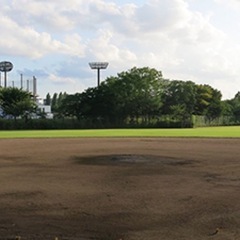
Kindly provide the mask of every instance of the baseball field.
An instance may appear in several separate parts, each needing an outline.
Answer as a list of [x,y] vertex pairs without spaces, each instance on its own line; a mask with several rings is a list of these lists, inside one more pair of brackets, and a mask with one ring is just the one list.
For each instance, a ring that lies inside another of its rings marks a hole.
[[172,240],[200,240],[204,239],[229,240],[236,240],[240,238],[240,127],[217,127],[215,128],[180,129],[124,129],[90,130],[40,131],[0,131],[0,239],[73,240]]

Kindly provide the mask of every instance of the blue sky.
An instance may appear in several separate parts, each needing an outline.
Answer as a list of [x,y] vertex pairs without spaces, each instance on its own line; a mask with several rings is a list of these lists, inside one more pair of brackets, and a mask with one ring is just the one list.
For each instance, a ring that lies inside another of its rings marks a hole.
[[1,34],[0,43],[0,61],[11,61],[15,67],[8,75],[8,85],[20,86],[20,74],[23,74],[24,82],[36,75],[38,82],[37,90],[40,97],[44,98],[47,93],[64,92],[70,93],[81,92],[86,88],[96,86],[96,72],[90,69],[88,63],[94,61],[109,61],[109,67],[101,72],[102,82],[107,77],[129,69],[135,66],[140,67],[146,66],[153,67],[163,72],[163,76],[168,79],[191,80],[199,84],[208,84],[221,91],[224,99],[231,99],[240,89],[240,0],[134,0],[57,0],[0,0],[0,30]]

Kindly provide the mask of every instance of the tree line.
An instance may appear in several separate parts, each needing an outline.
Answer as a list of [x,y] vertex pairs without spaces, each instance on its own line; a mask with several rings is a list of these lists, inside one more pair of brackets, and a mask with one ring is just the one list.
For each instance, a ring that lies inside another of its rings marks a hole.
[[[54,120],[45,119],[44,113],[40,112],[34,100],[34,96],[24,90],[15,88],[0,88],[0,116],[4,118],[11,116],[15,120],[19,118],[26,123],[23,127],[31,128],[80,128],[133,127],[193,127],[196,119],[208,124],[214,123],[216,120],[223,119],[217,125],[231,125],[240,123],[240,92],[237,93],[233,99],[227,100],[222,100],[222,95],[220,91],[206,84],[197,84],[191,81],[173,80],[165,79],[160,71],[150,67],[135,68],[119,73],[115,76],[108,77],[100,86],[87,89],[80,93],[71,94],[63,93],[54,93],[52,97],[48,92],[44,101],[46,105],[50,105],[54,114]],[[30,121],[34,113],[40,120]],[[41,119],[41,124],[38,123]]]
[[65,118],[76,119],[80,121],[96,122],[100,123],[104,126],[115,127],[132,126],[141,127],[168,126],[189,127],[193,126],[193,116],[202,116],[206,122],[210,123],[221,117],[226,120],[222,124],[228,125],[233,124],[238,124],[240,120],[240,92],[232,100],[222,100],[222,95],[220,91],[206,84],[197,84],[191,81],[174,80],[164,79],[162,72],[155,69],[146,67],[140,68],[135,67],[127,71],[124,71],[114,76],[109,77],[98,87],[89,88],[81,93],[69,94],[64,93],[56,94],[51,98],[50,94],[47,95],[45,102],[51,105],[56,118]]

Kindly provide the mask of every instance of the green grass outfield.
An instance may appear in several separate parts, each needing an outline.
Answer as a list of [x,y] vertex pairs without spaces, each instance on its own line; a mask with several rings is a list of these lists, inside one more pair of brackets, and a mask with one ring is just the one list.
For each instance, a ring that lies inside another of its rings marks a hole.
[[232,127],[210,127],[187,129],[112,129],[90,130],[36,130],[14,131],[0,131],[0,138],[62,138],[67,138],[98,137],[208,137],[231,138],[240,138],[240,126],[236,126]]

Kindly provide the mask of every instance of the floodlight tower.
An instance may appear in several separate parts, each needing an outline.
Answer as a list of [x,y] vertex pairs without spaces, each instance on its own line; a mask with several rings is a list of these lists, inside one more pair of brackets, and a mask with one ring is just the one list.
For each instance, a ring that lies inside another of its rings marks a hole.
[[12,63],[7,61],[2,61],[4,62],[0,62],[0,71],[3,72],[4,72],[4,86],[6,89],[7,85],[7,72],[9,72],[13,69],[13,65]]
[[98,88],[100,84],[100,69],[105,69],[107,68],[109,63],[107,62],[92,62],[90,63],[89,64],[91,69],[97,69],[97,76]]

